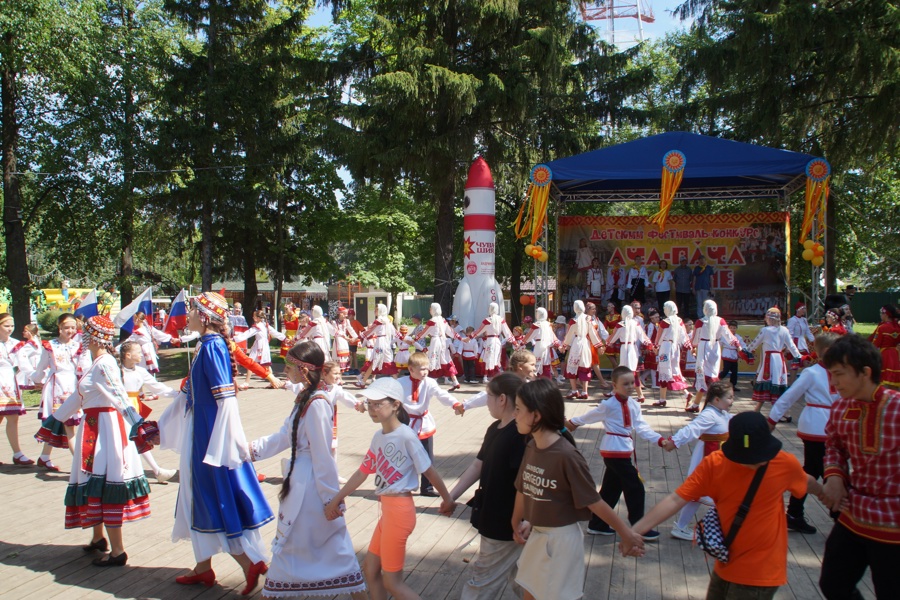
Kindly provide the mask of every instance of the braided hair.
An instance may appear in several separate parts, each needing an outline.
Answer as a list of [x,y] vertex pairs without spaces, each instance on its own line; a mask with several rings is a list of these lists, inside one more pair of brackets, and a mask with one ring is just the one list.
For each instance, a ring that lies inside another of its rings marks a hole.
[[308,341],[292,347],[287,356],[288,362],[295,360],[315,365],[316,370],[309,370],[303,375],[305,387],[297,396],[293,415],[291,434],[291,456],[289,470],[283,481],[282,488],[279,494],[279,500],[283,501],[290,492],[290,479],[294,468],[296,457],[298,428],[300,419],[305,414],[313,395],[316,391],[321,380],[321,368],[325,361],[324,353],[316,343]]

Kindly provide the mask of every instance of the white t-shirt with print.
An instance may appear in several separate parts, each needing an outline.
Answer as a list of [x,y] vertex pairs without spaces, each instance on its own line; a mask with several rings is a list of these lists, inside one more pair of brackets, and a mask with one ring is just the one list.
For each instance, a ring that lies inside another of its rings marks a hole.
[[369,449],[360,467],[363,473],[375,475],[375,495],[390,494],[400,494],[414,492],[419,486],[419,475],[431,466],[431,461],[416,433],[408,426],[402,425],[390,433],[379,431],[374,435]]

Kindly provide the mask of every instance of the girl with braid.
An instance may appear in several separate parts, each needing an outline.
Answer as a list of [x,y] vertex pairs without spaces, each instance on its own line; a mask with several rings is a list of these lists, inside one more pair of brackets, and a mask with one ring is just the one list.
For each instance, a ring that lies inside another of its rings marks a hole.
[[279,498],[278,523],[276,536],[272,546],[273,558],[262,593],[264,597],[331,594],[349,594],[356,600],[367,598],[365,582],[344,519],[328,520],[323,509],[338,493],[340,488],[336,464],[331,455],[333,424],[333,408],[328,386],[322,380],[325,355],[316,342],[308,341],[292,347],[285,357],[285,374],[293,384],[304,384],[292,411],[278,432],[254,441],[250,446],[253,460],[274,457],[290,447],[291,453]]

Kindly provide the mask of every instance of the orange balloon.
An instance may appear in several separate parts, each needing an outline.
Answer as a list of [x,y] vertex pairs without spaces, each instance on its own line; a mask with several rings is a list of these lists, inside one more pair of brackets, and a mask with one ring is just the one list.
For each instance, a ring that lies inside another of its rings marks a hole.
[[524,306],[528,306],[530,303],[530,297],[526,295],[522,295],[520,298],[520,305]]

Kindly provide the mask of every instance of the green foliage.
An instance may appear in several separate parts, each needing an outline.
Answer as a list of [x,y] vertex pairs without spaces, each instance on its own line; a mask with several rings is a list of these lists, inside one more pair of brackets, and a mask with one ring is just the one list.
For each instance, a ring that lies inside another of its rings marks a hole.
[[59,336],[59,331],[57,321],[64,311],[54,309],[44,311],[37,314],[37,319],[40,329],[46,332],[51,338]]

